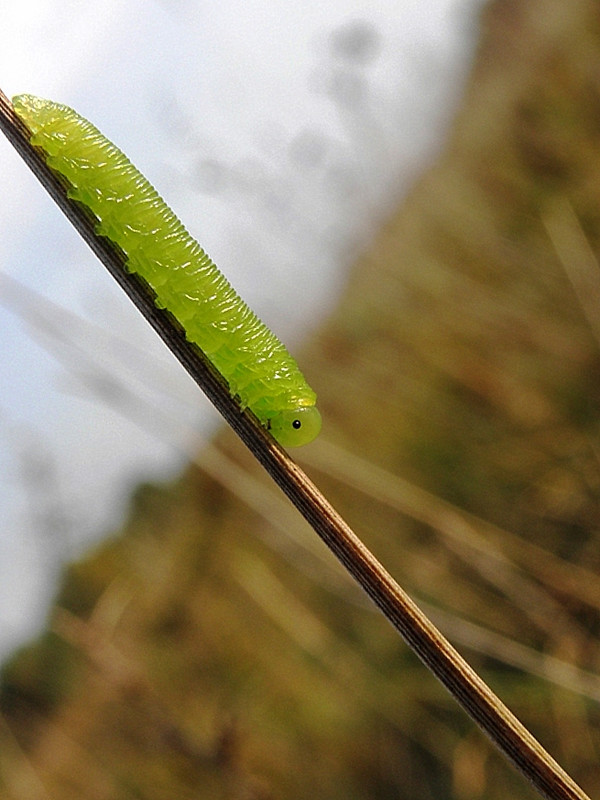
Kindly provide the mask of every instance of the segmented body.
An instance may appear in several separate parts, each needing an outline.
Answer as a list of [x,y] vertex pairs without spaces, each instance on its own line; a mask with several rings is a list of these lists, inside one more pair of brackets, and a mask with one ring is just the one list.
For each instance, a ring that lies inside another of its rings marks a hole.
[[305,444],[319,433],[320,417],[315,406],[316,395],[306,382],[295,361],[280,341],[260,320],[238,295],[223,275],[147,180],[131,163],[126,156],[91,124],[69,107],[28,95],[21,95],[12,100],[16,111],[32,133],[31,141],[43,150],[49,166],[63,175],[70,183],[69,196],[88,206],[98,219],[97,232],[115,242],[125,252],[127,269],[140,275],[154,291],[157,305],[170,311],[185,329],[188,340],[198,345],[228,382],[232,395],[238,396],[242,407],[249,407],[284,445]]

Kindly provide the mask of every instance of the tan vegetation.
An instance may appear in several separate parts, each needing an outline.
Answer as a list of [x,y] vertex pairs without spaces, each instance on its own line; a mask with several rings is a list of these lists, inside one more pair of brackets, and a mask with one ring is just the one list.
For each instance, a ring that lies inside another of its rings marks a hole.
[[[300,358],[310,383],[317,388],[326,424],[322,438],[297,455],[333,502],[389,569],[515,712],[591,796],[600,796],[600,507],[600,302],[600,11],[588,0],[496,0],[482,19],[481,43],[468,91],[444,152],[356,263],[339,307]],[[230,434],[223,433],[174,484],[138,488],[124,529],[67,572],[44,638],[16,656],[4,670],[1,695],[0,774],[6,798],[289,798],[500,799],[534,796],[363,597]]]

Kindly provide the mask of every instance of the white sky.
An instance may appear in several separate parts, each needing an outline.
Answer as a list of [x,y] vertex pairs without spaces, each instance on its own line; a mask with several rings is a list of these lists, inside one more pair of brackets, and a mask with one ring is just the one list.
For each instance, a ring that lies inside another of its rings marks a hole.
[[[32,93],[71,105],[113,139],[147,175],[248,302],[291,345],[327,314],[352,256],[392,198],[398,199],[441,143],[471,57],[481,0],[310,0],[301,4],[276,0],[221,0],[220,4],[177,0],[37,0],[6,4],[0,36],[0,85],[6,94]],[[34,180],[6,141],[0,139],[0,568],[0,657],[40,625],[60,560],[118,523],[128,492],[137,480],[159,478],[182,463],[181,444],[189,439],[189,427],[207,431],[218,422],[215,414]],[[329,33],[355,21],[369,22],[379,36],[379,53],[371,63],[352,67],[331,52]],[[112,411],[97,395],[121,386],[141,391],[156,413],[141,403],[135,409],[141,428]],[[344,107],[326,91],[334,79],[342,86],[364,89],[359,105]],[[2,278],[8,274],[43,296],[43,301],[24,296]],[[220,191],[200,191],[209,179]],[[300,158],[313,154],[313,165]]]

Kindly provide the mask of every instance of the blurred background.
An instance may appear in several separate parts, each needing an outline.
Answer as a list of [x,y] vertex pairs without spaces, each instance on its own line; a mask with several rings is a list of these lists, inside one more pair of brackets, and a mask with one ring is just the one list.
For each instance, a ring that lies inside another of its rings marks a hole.
[[[499,0],[487,3],[333,3],[288,10],[267,1],[199,9],[195,3],[24,5],[2,32],[2,88],[10,94],[26,91],[66,102],[90,118],[142,168],[241,292],[293,349],[318,397],[326,424],[318,440],[294,454],[366,543],[494,689],[591,796],[599,793],[599,401],[600,15],[595,1]],[[536,795],[495,751],[368,602],[210,410],[34,183],[5,142],[0,145],[4,192],[0,327],[3,345],[1,429],[4,662],[0,685],[0,783],[9,798],[305,798],[530,798]]]
[[[334,304],[354,259],[442,141],[474,49],[477,2],[435,0],[424,11],[419,2],[367,2],[356,0],[285,8],[269,0],[224,3],[215,8],[192,2],[101,2],[90,5],[39,0],[12,5],[4,14],[0,40],[1,87],[9,97],[24,91],[68,104],[90,119],[144,171],[244,297],[292,349],[320,324]],[[191,426],[199,437],[215,429],[218,417],[31,177],[7,141],[0,141],[4,196],[0,209],[0,333],[3,349],[0,413],[0,657],[40,626],[61,562],[121,520],[129,493],[137,481],[173,474],[186,460]],[[144,400],[125,410],[117,404],[121,386],[133,384]]]

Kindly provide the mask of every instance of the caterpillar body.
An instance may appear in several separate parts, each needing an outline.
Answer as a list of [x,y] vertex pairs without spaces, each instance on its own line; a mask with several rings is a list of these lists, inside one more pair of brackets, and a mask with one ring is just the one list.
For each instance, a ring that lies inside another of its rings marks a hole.
[[152,186],[119,149],[107,139],[89,122],[69,107],[29,95],[13,97],[15,111],[31,132],[31,143],[40,147],[49,166],[67,179],[69,196],[87,206],[97,218],[96,232],[117,244],[126,255],[126,268],[142,277],[154,292],[156,305],[169,311],[181,324],[188,340],[200,348],[226,380],[232,395],[237,396],[242,407],[248,407],[283,446],[305,445],[318,435],[322,420],[316,406],[316,395],[306,382],[295,361],[280,341],[250,309]]

